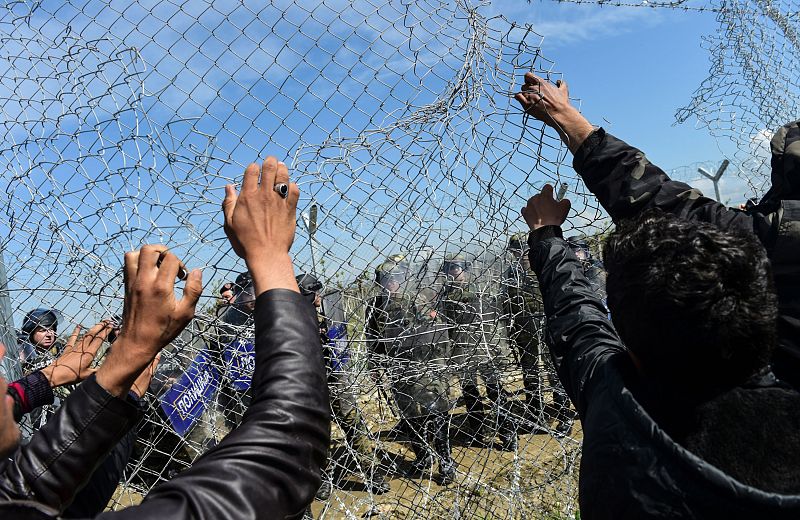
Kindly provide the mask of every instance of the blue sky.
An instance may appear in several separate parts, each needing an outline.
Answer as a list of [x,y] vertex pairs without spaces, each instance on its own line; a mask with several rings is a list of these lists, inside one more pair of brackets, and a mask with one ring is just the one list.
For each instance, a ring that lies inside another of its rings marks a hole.
[[665,169],[673,169],[693,162],[721,159],[721,154],[714,139],[703,129],[695,129],[691,123],[675,125],[675,111],[688,103],[693,93],[707,75],[710,64],[708,54],[701,46],[701,37],[714,33],[718,28],[713,13],[644,8],[597,7],[592,5],[543,2],[526,3],[501,0],[494,3],[496,11],[516,21],[531,23],[544,37],[542,48],[544,54],[554,61],[569,85],[571,95],[581,100],[582,111],[590,120],[645,151],[653,162]]
[[[509,232],[523,228],[517,210],[541,183],[573,178],[576,212],[570,224],[579,228],[602,216],[591,198],[580,192],[565,151],[552,131],[540,143],[535,124],[523,132],[521,112],[510,96],[528,66],[561,72],[590,120],[646,151],[651,160],[668,170],[699,162],[722,160],[717,142],[690,123],[674,126],[674,115],[706,76],[709,60],[699,41],[718,27],[710,13],[500,0],[479,10],[489,20],[485,55],[470,58],[463,13],[435,1],[386,5],[383,1],[255,2],[189,0],[180,6],[152,0],[66,3],[46,0],[31,19],[34,32],[5,16],[0,27],[30,41],[5,44],[0,83],[6,146],[0,150],[12,206],[1,229],[9,238],[3,245],[20,306],[57,305],[73,308],[66,316],[118,312],[120,253],[144,242],[169,242],[193,266],[210,266],[205,280],[213,284],[233,277],[243,266],[230,252],[221,230],[220,199],[224,183],[239,179],[244,165],[270,152],[288,160],[303,191],[302,210],[314,200],[321,205],[318,257],[327,256],[329,276],[339,271],[346,280],[390,253],[417,246],[474,242],[475,247],[497,246]],[[294,254],[301,267],[309,268],[309,248],[301,226]],[[723,186],[723,197],[738,203],[742,182]],[[500,14],[519,24],[530,23],[537,35],[490,18]],[[483,79],[478,89],[463,68],[469,66]]]

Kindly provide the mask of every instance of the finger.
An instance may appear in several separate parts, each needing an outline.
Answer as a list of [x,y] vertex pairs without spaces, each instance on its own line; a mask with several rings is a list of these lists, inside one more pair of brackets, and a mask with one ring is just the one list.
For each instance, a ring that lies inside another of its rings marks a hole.
[[126,295],[129,293],[138,271],[138,266],[140,251],[132,251],[125,253],[124,258],[123,279]]
[[110,333],[114,329],[110,323],[104,321],[95,325],[88,331],[84,337],[84,340],[88,338],[88,346],[85,340],[81,346],[81,351],[89,354],[94,357]]
[[139,252],[137,278],[145,277],[149,280],[156,277],[158,273],[158,269],[157,265],[162,255],[167,249],[164,245],[143,245]]
[[178,257],[169,251],[166,251],[161,254],[158,268],[157,283],[164,284],[168,284],[174,288],[175,279],[178,277],[181,266],[181,263]]
[[537,76],[533,73],[531,72],[527,72],[524,77],[525,84],[526,83],[533,84],[537,84],[542,82],[542,79]]
[[0,360],[2,360],[4,358],[6,350],[4,343],[0,342]]
[[569,92],[568,86],[566,82],[562,80],[559,80],[557,85],[560,91],[561,90],[568,98]]
[[527,107],[529,104],[528,100],[525,94],[521,93],[517,93],[514,97],[523,107]]
[[287,197],[287,201],[290,208],[294,211],[296,211],[297,204],[299,199],[300,191],[298,185],[295,183],[291,183],[289,186],[289,193]]
[[182,299],[178,303],[178,307],[180,314],[186,318],[193,318],[196,306],[202,293],[202,271],[199,269],[194,269],[189,274],[185,283]]
[[562,213],[561,213],[564,219],[565,220],[571,208],[571,203],[569,199],[561,199],[563,200],[557,202],[557,204]]
[[288,184],[290,178],[288,168],[284,162],[278,161],[275,180],[275,184],[282,183]]
[[82,329],[82,325],[77,325],[69,337],[66,344],[65,348],[70,349],[74,347],[80,333]]
[[543,187],[541,191],[541,195],[547,199],[550,200],[550,199],[554,199],[554,189],[552,185],[548,183],[543,186]]
[[261,187],[266,195],[267,191],[274,193],[273,189],[276,183],[276,178],[278,166],[277,158],[270,156],[262,163],[261,171],[262,175],[261,183]]
[[259,173],[259,166],[255,163],[251,163],[245,170],[243,177],[242,185],[241,190],[242,193],[251,192],[255,191],[258,187]]
[[230,184],[225,186],[225,196],[222,202],[222,207],[225,223],[228,224],[231,222],[238,198],[238,195],[234,186]]

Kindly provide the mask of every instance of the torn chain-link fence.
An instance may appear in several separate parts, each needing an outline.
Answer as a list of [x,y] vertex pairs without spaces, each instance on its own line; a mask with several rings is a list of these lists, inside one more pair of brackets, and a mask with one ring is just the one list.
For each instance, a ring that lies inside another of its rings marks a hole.
[[[121,314],[121,254],[144,243],[166,243],[191,267],[203,267],[206,288],[196,320],[162,355],[131,460],[109,507],[116,510],[138,502],[153,487],[187,467],[238,423],[246,406],[252,360],[252,297],[245,282],[234,288],[234,304],[224,305],[218,289],[245,270],[224,238],[219,207],[225,184],[236,182],[247,164],[272,153],[285,161],[301,190],[299,230],[292,252],[299,270],[322,280],[329,341],[326,351],[334,426],[330,460],[324,476],[333,491],[312,504],[315,517],[454,518],[566,518],[575,515],[581,428],[553,373],[543,339],[541,300],[521,252],[519,207],[544,182],[566,183],[573,206],[567,235],[593,236],[607,228],[605,215],[572,170],[558,135],[522,115],[513,97],[526,70],[554,79],[561,76],[541,52],[542,39],[532,27],[492,15],[489,2],[376,0],[266,3],[232,1],[8,1],[0,10],[0,107],[5,138],[0,146],[5,202],[2,250],[9,281],[3,320],[19,324],[31,308],[55,308],[62,314],[59,332]],[[719,87],[712,81],[699,92],[691,114],[709,114],[704,104]],[[23,336],[8,357],[18,360],[28,339]],[[315,227],[310,225],[312,206],[319,210]],[[7,363],[9,376],[24,367]]]

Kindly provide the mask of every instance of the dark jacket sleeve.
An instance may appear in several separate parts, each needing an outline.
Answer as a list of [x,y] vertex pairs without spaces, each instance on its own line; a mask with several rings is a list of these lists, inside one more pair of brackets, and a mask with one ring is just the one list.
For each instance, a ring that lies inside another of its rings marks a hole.
[[299,517],[312,500],[321,480],[321,468],[326,459],[330,436],[328,393],[322,361],[318,324],[313,306],[299,294],[286,290],[271,290],[257,296],[255,313],[256,341],[256,364],[251,386],[252,401],[240,425],[219,444],[197,459],[192,466],[171,480],[155,487],[140,505],[117,512],[109,512],[96,517],[103,519],[131,518],[136,520],[159,519],[207,519],[212,520]]
[[48,380],[41,371],[36,371],[8,385],[8,394],[14,399],[14,408],[13,410],[15,422],[19,422],[24,414],[29,413],[33,410],[42,406],[49,405],[54,402],[54,394]]
[[77,491],[85,484],[102,460],[139,419],[138,409],[133,403],[111,396],[91,376],[74,390],[51,419],[33,436],[29,444],[19,448],[11,459],[4,461],[0,467],[0,498],[7,500],[32,500],[61,512],[68,505]]
[[624,350],[618,335],[607,317],[607,311],[584,274],[580,262],[562,238],[561,228],[554,226],[546,226],[531,233],[529,240],[531,265],[538,278],[546,315],[546,340],[559,378],[582,419],[584,418],[594,385],[593,378],[598,372],[598,368],[612,356]]
[[738,230],[755,233],[769,251],[774,241],[778,224],[771,221],[774,216],[765,216],[759,213],[751,213],[729,208],[713,199],[703,196],[701,192],[684,183],[670,179],[665,172],[648,161],[644,153],[600,129],[594,131],[584,142],[574,156],[573,167],[615,222],[632,217],[649,208],[656,208],[683,218],[708,223],[727,230]]

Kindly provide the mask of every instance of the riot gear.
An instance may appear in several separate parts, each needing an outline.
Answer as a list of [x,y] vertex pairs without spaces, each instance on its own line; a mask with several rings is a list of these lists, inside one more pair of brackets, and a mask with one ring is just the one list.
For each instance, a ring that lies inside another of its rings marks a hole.
[[[448,383],[443,376],[448,340],[446,327],[437,317],[432,306],[437,291],[423,290],[414,298],[406,293],[403,285],[407,281],[408,265],[402,255],[393,255],[376,270],[376,280],[385,290],[373,299],[368,307],[366,333],[372,369],[382,368],[388,377],[393,397],[401,413],[401,423],[411,430],[406,432],[416,457],[412,472],[415,476],[431,467],[434,458],[430,450],[429,433],[433,435],[434,452],[439,461],[440,483],[445,484],[452,482],[455,472],[455,464],[452,460],[447,432],[447,414],[450,408]],[[386,360],[383,364],[376,362],[378,356]],[[397,282],[398,286],[390,288],[391,281]]]
[[[446,257],[441,269],[447,276],[445,291],[440,301],[440,309],[450,328],[450,365],[455,370],[461,386],[462,394],[467,410],[468,424],[479,443],[485,443],[486,439],[499,435],[504,449],[515,450],[517,443],[517,428],[511,416],[506,393],[501,384],[495,360],[500,359],[500,338],[497,332],[497,324],[500,316],[494,300],[478,293],[470,269],[470,263],[461,255]],[[497,417],[498,431],[492,431],[487,428],[486,411],[477,384],[478,374],[482,378]]]

